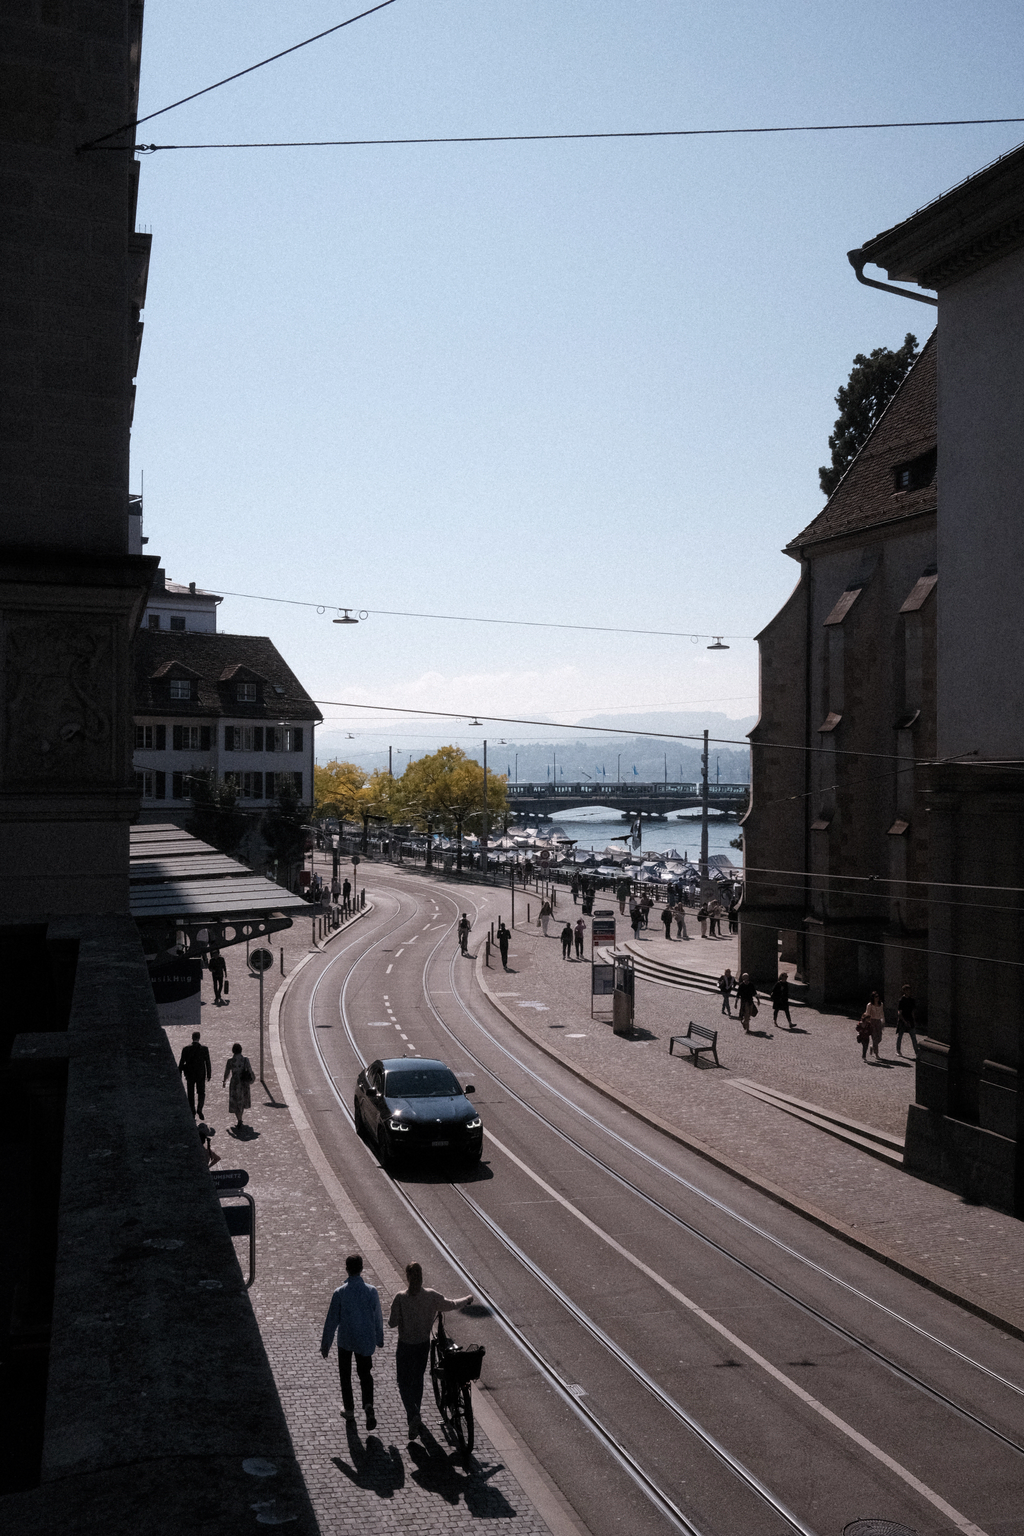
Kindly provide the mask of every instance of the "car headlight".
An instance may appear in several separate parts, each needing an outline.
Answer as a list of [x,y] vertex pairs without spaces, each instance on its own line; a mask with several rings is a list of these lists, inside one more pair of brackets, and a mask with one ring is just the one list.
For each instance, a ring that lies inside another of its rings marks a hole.
[[410,1128],[408,1124],[396,1118],[392,1118],[389,1122],[389,1128],[394,1132],[408,1132]]
[[466,1122],[465,1127],[466,1130],[472,1130],[479,1129],[482,1125],[482,1121],[481,1117],[477,1116]]

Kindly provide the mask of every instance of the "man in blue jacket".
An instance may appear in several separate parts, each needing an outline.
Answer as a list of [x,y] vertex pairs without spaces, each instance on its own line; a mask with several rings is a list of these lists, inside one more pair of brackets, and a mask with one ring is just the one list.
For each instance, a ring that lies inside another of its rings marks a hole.
[[334,1337],[337,1332],[340,1383],[343,1402],[343,1419],[354,1423],[355,1417],[352,1383],[352,1358],[354,1353],[368,1432],[376,1428],[373,1399],[372,1355],[384,1342],[382,1311],[377,1290],[362,1280],[363,1259],[357,1254],[346,1258],[347,1281],[334,1292],[324,1327],[321,1345],[322,1356],[327,1359]]

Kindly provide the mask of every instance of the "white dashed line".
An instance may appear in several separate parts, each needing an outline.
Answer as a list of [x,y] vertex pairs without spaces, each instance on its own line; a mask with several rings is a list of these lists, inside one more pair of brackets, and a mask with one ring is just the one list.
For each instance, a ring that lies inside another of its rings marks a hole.
[[402,953],[404,952],[404,948],[396,952],[395,959],[399,958]]
[[386,975],[391,973],[392,968],[392,964],[391,966],[390,962],[386,970]]

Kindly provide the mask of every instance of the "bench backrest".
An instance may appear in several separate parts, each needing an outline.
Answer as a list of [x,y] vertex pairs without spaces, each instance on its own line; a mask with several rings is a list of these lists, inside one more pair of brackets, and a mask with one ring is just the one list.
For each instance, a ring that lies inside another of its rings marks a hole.
[[717,1037],[717,1032],[696,1024],[691,1021],[689,1025],[688,1032],[691,1036],[699,1036],[714,1041]]

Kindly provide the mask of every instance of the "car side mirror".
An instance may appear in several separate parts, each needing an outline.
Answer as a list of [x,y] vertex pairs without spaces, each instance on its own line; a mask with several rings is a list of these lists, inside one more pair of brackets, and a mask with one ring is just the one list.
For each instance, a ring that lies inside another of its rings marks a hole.
[[475,1093],[475,1086],[472,1084],[468,1084],[465,1086],[464,1093],[468,1095]]

